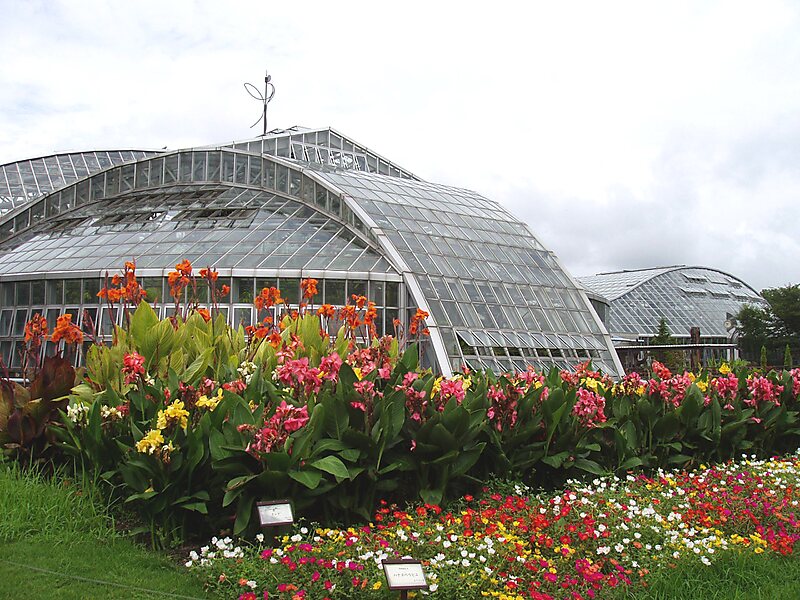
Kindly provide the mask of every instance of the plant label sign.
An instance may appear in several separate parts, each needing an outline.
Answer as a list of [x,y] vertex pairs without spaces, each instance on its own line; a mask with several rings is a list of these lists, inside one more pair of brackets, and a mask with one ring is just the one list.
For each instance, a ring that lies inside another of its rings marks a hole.
[[278,500],[276,501],[266,501],[257,503],[257,511],[261,527],[267,527],[285,525],[294,523],[293,511],[290,501],[286,500]]
[[383,560],[382,563],[386,578],[389,590],[404,590],[425,589],[428,587],[421,562],[417,560],[409,559],[400,559],[396,560]]

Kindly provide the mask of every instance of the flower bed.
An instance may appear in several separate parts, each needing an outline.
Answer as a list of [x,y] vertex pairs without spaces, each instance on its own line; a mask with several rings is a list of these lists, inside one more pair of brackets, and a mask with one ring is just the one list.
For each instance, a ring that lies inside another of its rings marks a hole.
[[[374,304],[361,295],[342,307],[312,307],[317,282],[308,278],[301,283],[304,302],[296,310],[284,303],[277,288],[264,288],[254,301],[258,323],[233,329],[215,307],[215,299],[229,292],[212,269],[201,269],[199,280],[186,260],[168,276],[175,303],[175,314],[161,321],[145,300],[131,262],[100,291],[110,310],[123,310],[125,327],[116,329],[111,347],[96,343],[86,353],[86,371],[78,376],[65,359],[49,357],[39,369],[36,359],[48,332],[41,319],[32,319],[26,355],[33,374],[28,388],[0,380],[0,446],[20,456],[47,451],[55,461],[70,460],[100,477],[146,521],[155,542],[183,542],[189,534],[231,529],[238,535],[252,528],[255,501],[291,497],[300,516],[325,522],[364,523],[381,497],[399,503],[413,499],[440,506],[476,490],[492,476],[555,488],[571,477],[627,473],[631,469],[690,468],[705,462],[723,462],[746,453],[762,457],[791,452],[800,446],[800,369],[764,372],[745,368],[674,374],[656,362],[650,379],[632,373],[616,383],[584,362],[571,371],[527,372],[500,375],[467,371],[445,379],[419,367],[417,339],[425,334],[425,312],[418,310],[410,320],[407,340],[399,324],[394,335],[376,336]],[[64,315],[52,337],[64,340],[67,355],[81,333]],[[208,309],[197,303],[201,294],[211,301]]]
[[573,481],[559,493],[533,494],[523,485],[506,484],[487,489],[478,500],[468,496],[447,510],[433,505],[417,505],[405,510],[383,505],[368,526],[336,530],[312,525],[298,525],[273,546],[261,536],[252,543],[215,538],[206,546],[190,554],[187,567],[205,572],[210,586],[239,599],[354,598],[389,597],[380,564],[383,559],[410,557],[422,560],[430,587],[419,595],[446,598],[485,598],[579,599],[608,597],[609,589],[646,584],[650,573],[678,561],[692,561],[701,569],[727,554],[792,553],[800,536],[800,458],[794,457],[761,461],[752,459],[690,471],[660,471],[653,476],[598,477],[589,484]]

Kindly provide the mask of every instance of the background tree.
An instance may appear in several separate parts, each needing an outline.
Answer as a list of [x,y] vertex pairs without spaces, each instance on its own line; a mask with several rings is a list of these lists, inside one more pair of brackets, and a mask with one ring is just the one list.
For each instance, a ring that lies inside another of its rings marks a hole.
[[800,352],[800,284],[762,290],[761,294],[768,301],[769,306],[763,308],[758,306],[745,305],[738,314],[740,338],[739,346],[743,357],[753,362],[760,361],[760,348],[766,348],[767,362],[771,365],[779,365],[786,356],[786,349],[788,345],[790,356],[797,356]]
[[[650,355],[656,360],[667,366],[670,370],[674,372],[683,370],[685,366],[685,358],[683,350],[653,350]],[[672,335],[668,325],[664,317],[662,317],[659,322],[656,334],[650,341],[650,345],[676,345],[677,341]]]

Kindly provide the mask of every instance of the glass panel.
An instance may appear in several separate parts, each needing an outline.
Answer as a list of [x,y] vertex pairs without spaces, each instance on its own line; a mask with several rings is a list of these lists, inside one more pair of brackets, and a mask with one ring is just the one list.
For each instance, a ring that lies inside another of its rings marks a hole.
[[71,304],[79,304],[81,301],[81,280],[77,279],[67,279],[65,282],[65,302]]
[[384,282],[378,281],[371,281],[370,284],[369,299],[373,301],[378,305],[383,306],[384,304],[383,299],[384,301],[383,294],[385,285]]
[[233,182],[234,172],[234,155],[229,153],[223,153],[222,158],[222,164],[221,181]]
[[325,303],[337,305],[345,304],[345,280],[329,279],[324,280],[325,288]]
[[83,304],[92,304],[97,303],[100,299],[97,295],[100,289],[100,279],[96,278],[83,280]]
[[247,156],[235,155],[235,170],[234,179],[235,183],[240,184],[247,184],[247,171],[248,167],[247,162]]
[[46,284],[46,295],[48,304],[63,304],[63,296],[64,280],[48,280]]
[[300,299],[300,279],[290,278],[280,278],[280,288],[282,297],[290,304],[298,304]]
[[17,368],[21,366],[20,364],[22,356],[24,352],[24,342],[18,340],[14,345],[13,353],[11,359],[11,367]]
[[13,282],[3,282],[0,286],[0,297],[4,306],[13,306],[15,302],[15,286]]
[[352,295],[361,296],[366,296],[367,292],[367,282],[363,280],[348,280],[348,298],[352,298]]
[[27,322],[27,316],[28,312],[27,309],[16,310],[16,313],[13,329],[13,335],[20,336],[24,334],[24,329]]
[[259,295],[264,288],[277,287],[277,278],[257,278],[256,281],[256,293]]
[[289,191],[290,195],[294,196],[299,197],[301,192],[301,186],[302,178],[300,173],[290,169],[290,184]]
[[31,282],[31,303],[34,305],[43,305],[45,302],[45,280],[39,280]]
[[208,157],[208,166],[207,181],[220,181],[220,152],[209,152]]
[[262,160],[259,158],[251,158],[249,169],[249,184],[254,185],[261,186],[262,168]]
[[111,335],[113,331],[113,326],[115,322],[116,312],[117,309],[105,306],[101,308],[100,319],[100,325],[99,330],[102,335]]
[[386,306],[399,306],[398,302],[399,296],[399,284],[396,282],[386,282]]
[[95,334],[97,330],[96,325],[98,311],[98,307],[90,307],[92,308],[87,308],[82,311],[81,328],[83,332],[91,335]]
[[16,282],[16,306],[27,306],[30,302],[30,282],[26,281]]
[[13,311],[10,309],[5,309],[0,312],[0,336],[7,336],[10,334],[13,317]]
[[149,278],[139,278],[139,285],[146,291],[146,300],[151,303],[161,302],[163,298],[162,283],[162,278],[149,277]]
[[195,152],[193,155],[192,180],[198,182],[205,180],[206,158],[206,153],[202,152]]
[[137,189],[145,188],[149,186],[150,162],[143,162],[136,165],[136,169],[135,184]]
[[252,308],[234,308],[234,319],[233,326],[237,327],[240,325],[245,326],[245,327],[252,324]]
[[180,160],[179,167],[179,180],[183,182],[191,181],[192,175],[192,157],[191,153],[184,152],[179,155]]
[[288,181],[289,171],[288,167],[281,165],[276,165],[277,173],[277,177],[276,188],[279,192],[288,193]]
[[[231,301],[235,303],[245,303],[249,304],[253,302],[253,290],[254,280],[251,278],[233,278],[232,290],[231,292],[232,296]],[[235,324],[239,320],[235,320]]]
[[266,175],[265,186],[271,189],[276,189],[275,164],[269,161],[265,161],[265,167]]

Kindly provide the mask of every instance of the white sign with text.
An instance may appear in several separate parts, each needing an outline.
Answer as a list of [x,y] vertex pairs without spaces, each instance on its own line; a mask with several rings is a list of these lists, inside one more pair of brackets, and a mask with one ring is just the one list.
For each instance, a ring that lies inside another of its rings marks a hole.
[[291,504],[289,501],[278,501],[274,502],[257,503],[257,510],[260,523],[262,527],[291,524],[294,520]]
[[412,589],[423,589],[428,587],[423,570],[422,564],[418,561],[410,560],[398,560],[396,561],[383,561],[382,565],[384,570],[389,589],[395,590]]

